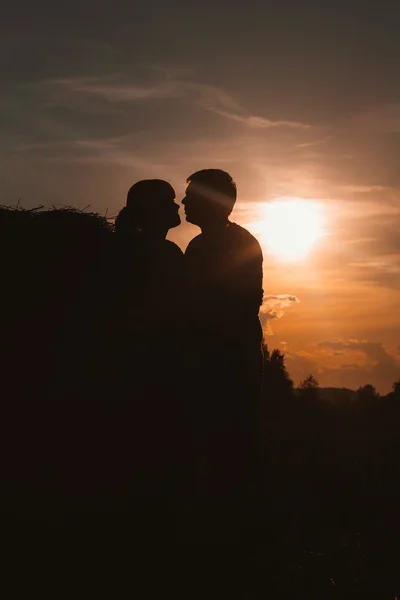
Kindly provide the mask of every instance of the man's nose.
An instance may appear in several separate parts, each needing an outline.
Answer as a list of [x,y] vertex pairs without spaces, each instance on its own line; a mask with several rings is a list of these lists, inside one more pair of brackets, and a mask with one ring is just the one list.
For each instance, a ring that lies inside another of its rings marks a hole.
[[181,203],[184,207],[186,203],[186,196],[182,199]]

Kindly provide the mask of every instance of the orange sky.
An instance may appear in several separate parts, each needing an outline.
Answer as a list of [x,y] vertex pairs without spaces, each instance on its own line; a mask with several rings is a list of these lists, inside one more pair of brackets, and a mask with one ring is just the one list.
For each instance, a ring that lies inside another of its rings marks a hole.
[[[378,203],[374,190],[339,190],[340,198],[307,196],[312,201],[322,204],[327,234],[318,241],[303,260],[284,260],[272,253],[262,232],[262,223],[256,219],[263,216],[263,197],[248,199],[242,193],[231,219],[249,228],[258,238],[264,251],[264,283],[265,301],[261,314],[266,340],[270,347],[278,347],[286,353],[288,370],[296,383],[312,372],[323,386],[343,386],[355,388],[366,383],[373,383],[382,394],[390,391],[392,384],[400,375],[400,257],[390,245],[391,241],[385,235],[379,236],[379,231],[385,232],[385,222],[399,222],[400,206],[396,203]],[[183,248],[197,229],[185,223],[180,229],[170,233],[170,238],[176,240]],[[396,197],[395,190],[379,190],[380,197],[385,192]],[[273,198],[266,192],[266,200],[280,202],[279,196]],[[288,185],[284,194],[294,193],[296,188]]]
[[[182,199],[187,175],[202,168],[221,168],[230,172],[238,185],[239,199],[232,218],[258,234],[265,253],[265,267],[263,319],[268,343],[286,350],[288,368],[296,383],[312,371],[322,385],[351,386],[372,383],[383,393],[389,391],[394,380],[400,378],[400,153],[399,2],[363,4],[362,12],[358,0],[342,3],[290,0],[249,4],[243,0],[204,0],[189,7],[183,0],[149,0],[145,2],[70,0],[65,5],[48,0],[6,2],[0,24],[0,203],[27,206],[75,205],[114,216],[123,206],[128,188],[140,178],[162,178],[170,181]],[[270,254],[259,223],[263,204],[284,197],[304,198],[320,203],[325,213],[327,235],[317,243],[307,259],[300,263],[282,263]],[[186,224],[170,235],[183,248],[198,230]]]

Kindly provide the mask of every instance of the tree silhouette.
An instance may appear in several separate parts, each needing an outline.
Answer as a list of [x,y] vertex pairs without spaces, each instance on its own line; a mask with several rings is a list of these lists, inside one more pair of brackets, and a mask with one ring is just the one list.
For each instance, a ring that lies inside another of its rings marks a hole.
[[314,375],[310,374],[300,383],[297,389],[298,395],[301,402],[301,408],[302,414],[306,410],[311,410],[313,413],[318,408],[320,404],[319,383]]
[[400,380],[398,380],[393,383],[392,387],[392,391],[383,399],[385,406],[390,407],[391,418],[393,418],[393,409],[397,415],[400,410]]
[[302,399],[313,401],[317,401],[319,398],[319,383],[315,377],[311,373],[299,384],[298,389],[300,395]]
[[377,399],[379,398],[379,394],[377,392],[375,387],[371,384],[365,384],[367,385],[360,386],[357,391],[358,398],[360,402],[372,402]]
[[400,379],[393,383],[392,388],[393,393],[396,398],[400,398]]
[[275,399],[279,397],[280,400],[287,399],[291,397],[293,393],[293,382],[290,378],[289,374],[285,365],[285,355],[278,349],[274,349],[270,352],[266,343],[263,348],[264,368],[264,393],[267,397],[271,397]]
[[318,390],[319,388],[319,383],[315,377],[311,374],[303,380],[299,385],[299,390],[309,392],[307,391],[314,390]]

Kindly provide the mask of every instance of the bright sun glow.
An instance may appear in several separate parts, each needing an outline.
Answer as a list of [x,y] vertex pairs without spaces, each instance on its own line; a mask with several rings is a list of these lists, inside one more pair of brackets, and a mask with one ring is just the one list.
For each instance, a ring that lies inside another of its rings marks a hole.
[[315,201],[292,198],[281,198],[283,199],[266,204],[264,208],[264,218],[262,226],[262,233],[268,250],[282,260],[293,261],[299,261],[305,258],[317,241],[325,235],[322,209],[319,203]]

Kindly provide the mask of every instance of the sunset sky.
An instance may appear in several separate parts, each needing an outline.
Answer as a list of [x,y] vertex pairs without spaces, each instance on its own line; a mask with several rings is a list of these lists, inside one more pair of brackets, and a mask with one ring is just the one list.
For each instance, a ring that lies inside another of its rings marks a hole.
[[[288,369],[296,383],[312,371],[323,386],[355,387],[370,382],[385,394],[400,373],[400,3],[380,1],[368,8],[365,2],[278,0],[270,2],[236,0],[172,1],[70,0],[66,2],[18,0],[3,7],[0,28],[0,203],[26,206],[68,204],[114,215],[122,208],[129,185],[142,178],[165,178],[175,187],[179,201],[183,197],[186,177],[197,169],[213,167],[228,170],[237,182],[239,197],[231,220],[248,227],[258,238],[264,250],[265,303],[261,314],[268,344],[286,351]],[[184,249],[198,229],[185,223],[169,236]]]

